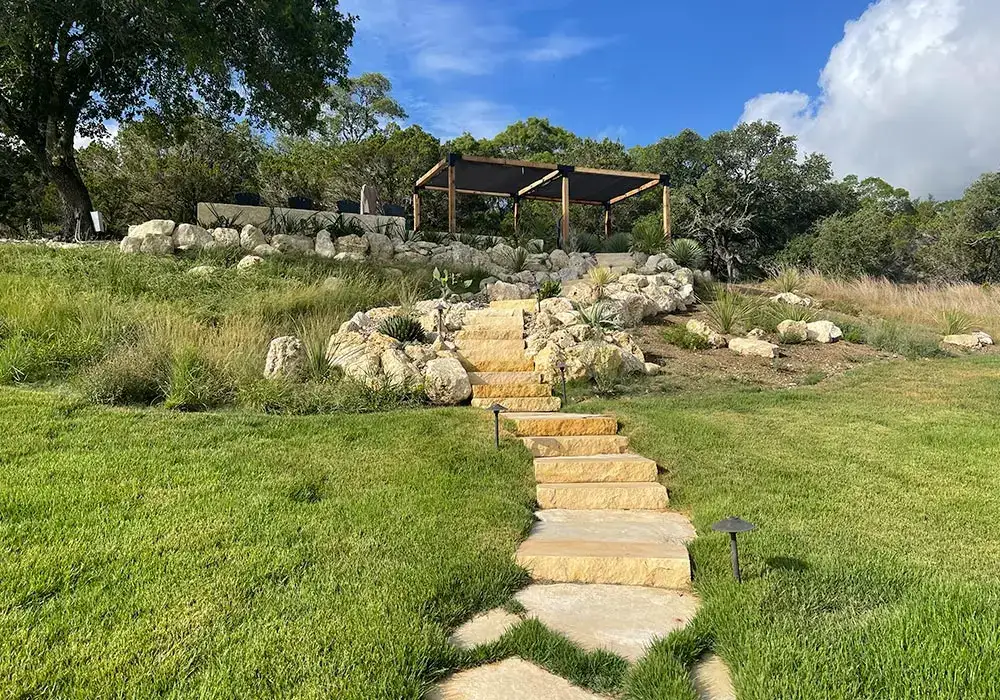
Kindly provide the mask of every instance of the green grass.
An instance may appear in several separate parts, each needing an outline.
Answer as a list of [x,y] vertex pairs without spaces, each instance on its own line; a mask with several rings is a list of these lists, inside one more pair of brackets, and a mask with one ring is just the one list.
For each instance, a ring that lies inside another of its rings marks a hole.
[[[712,647],[731,664],[740,700],[783,698],[847,699],[870,698],[993,698],[1000,673],[1000,482],[999,410],[995,401],[1000,365],[996,358],[902,362],[869,366],[819,385],[784,391],[740,391],[594,402],[583,407],[616,412],[636,451],[658,460],[665,469],[673,506],[690,512],[700,535],[691,548],[697,567],[696,587],[705,604],[692,628],[661,643],[626,679],[630,699],[679,698],[677,680],[698,651]],[[736,513],[760,527],[741,539],[745,584],[732,581],[726,537],[710,532],[710,523]]]
[[468,409],[399,411],[380,414],[290,417],[243,414],[183,414],[88,407],[53,394],[2,387],[0,394],[0,461],[4,473],[0,507],[0,698],[110,697],[238,698],[417,698],[431,681],[465,661],[445,644],[448,630],[475,612],[503,603],[525,580],[513,563],[513,551],[530,523],[533,497],[530,463],[522,447],[511,441],[495,452],[489,416]]

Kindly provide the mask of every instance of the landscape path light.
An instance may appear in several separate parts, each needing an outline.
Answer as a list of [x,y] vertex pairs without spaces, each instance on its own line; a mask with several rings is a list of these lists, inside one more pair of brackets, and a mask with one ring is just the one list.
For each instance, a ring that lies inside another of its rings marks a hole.
[[443,300],[439,300],[436,306],[437,314],[437,329],[439,338],[443,343],[444,337],[444,312],[446,308],[446,305]]
[[499,414],[507,409],[499,403],[494,403],[490,408],[494,415],[495,427],[495,445],[498,450],[500,446],[499,435]]
[[756,526],[735,516],[730,517],[715,523],[710,527],[715,531],[728,533],[730,537],[732,567],[735,578],[738,582],[742,582],[737,541],[737,534],[755,530]]
[[556,366],[560,372],[561,378],[562,400],[564,406],[567,402],[566,375],[566,364],[564,361],[560,361]]

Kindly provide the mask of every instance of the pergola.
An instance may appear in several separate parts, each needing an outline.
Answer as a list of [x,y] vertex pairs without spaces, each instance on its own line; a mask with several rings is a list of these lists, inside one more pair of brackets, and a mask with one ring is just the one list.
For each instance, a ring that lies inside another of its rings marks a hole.
[[417,180],[413,192],[414,229],[419,231],[421,224],[421,192],[425,190],[448,192],[448,231],[456,234],[456,194],[468,194],[507,197],[513,200],[515,230],[519,228],[520,200],[560,201],[562,208],[561,243],[565,248],[569,231],[569,204],[603,206],[605,236],[611,235],[611,206],[656,187],[662,187],[664,234],[669,238],[671,233],[670,210],[670,181],[668,175],[609,170],[455,154],[450,154]]

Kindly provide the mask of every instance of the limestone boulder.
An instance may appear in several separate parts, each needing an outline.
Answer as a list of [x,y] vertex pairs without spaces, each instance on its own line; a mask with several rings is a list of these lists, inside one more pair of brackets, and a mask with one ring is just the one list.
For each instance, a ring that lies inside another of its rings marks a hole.
[[572,301],[567,298],[561,297],[552,297],[540,300],[540,311],[548,314],[555,315],[562,312],[574,312],[574,307]]
[[209,277],[214,275],[220,271],[220,267],[209,265],[200,265],[187,270],[189,275],[197,277]]
[[705,323],[696,319],[690,319],[685,326],[687,331],[693,334],[700,336],[706,340],[711,347],[716,348],[726,347],[728,343],[726,338],[712,329]]
[[346,377],[365,383],[369,383],[381,377],[381,362],[380,357],[384,349],[376,351],[368,348],[365,337],[357,332],[338,333],[329,340],[326,356],[331,367],[339,368]]
[[807,339],[814,342],[823,343],[832,343],[842,338],[843,334],[840,328],[828,320],[821,320],[806,324]]
[[204,248],[206,244],[214,240],[212,235],[208,230],[196,225],[188,224],[179,224],[173,234],[173,242],[176,249],[183,250],[200,250]]
[[368,249],[372,257],[376,260],[384,261],[391,260],[394,254],[394,245],[390,237],[380,233],[369,231],[364,234],[364,238],[368,244]]
[[803,342],[808,339],[808,333],[807,324],[805,321],[785,320],[778,324],[777,331],[783,342],[788,343],[798,343]]
[[248,223],[240,232],[240,247],[245,250],[252,251],[259,246],[267,243],[266,237],[263,231],[258,227]]
[[813,300],[807,297],[803,297],[790,292],[785,292],[774,295],[770,299],[771,302],[784,303],[797,306],[810,307],[813,305]]
[[120,241],[119,248],[120,252],[124,254],[133,254],[140,253],[143,241],[143,239],[131,236],[127,236]]
[[472,393],[471,384],[467,372],[458,359],[451,357],[440,357],[427,362],[424,372],[424,389],[430,401],[437,405],[456,405],[468,399]]
[[141,243],[140,252],[145,254],[166,255],[173,253],[174,247],[172,235],[162,234],[149,234],[141,239]]
[[396,347],[389,347],[384,350],[380,358],[382,371],[391,385],[412,390],[420,387],[423,383],[423,375],[418,371],[410,358],[403,349]]
[[264,373],[265,378],[287,378],[291,379],[300,378],[304,373],[307,363],[306,351],[302,342],[295,336],[284,336],[273,339],[269,346]]
[[730,340],[728,346],[731,351],[742,356],[753,356],[767,358],[775,358],[779,356],[779,350],[778,346],[763,340],[759,340],[750,338],[741,338],[737,337]]
[[272,237],[271,245],[278,251],[282,253],[291,253],[308,254],[314,252],[314,240],[307,236],[279,234]]
[[499,281],[488,287],[487,294],[490,301],[513,300],[530,298],[532,295],[531,288],[526,284]]
[[147,221],[141,224],[129,227],[128,236],[142,240],[151,235],[165,236],[172,236],[176,226],[175,222],[171,220],[163,220],[158,219]]
[[247,273],[252,271],[265,261],[262,257],[255,255],[246,255],[237,263],[236,268],[239,273]]
[[279,254],[278,249],[269,244],[261,244],[254,248],[252,252],[254,256],[265,257],[273,256]]
[[665,314],[678,310],[683,304],[681,297],[677,290],[669,286],[649,285],[641,291],[655,306],[656,313]]
[[566,252],[560,249],[556,249],[549,253],[548,260],[550,269],[557,272],[570,266],[570,257]]
[[487,250],[487,252],[492,262],[505,270],[509,270],[511,261],[514,255],[514,248],[504,243],[500,243]]
[[367,254],[369,250],[369,241],[366,237],[352,234],[340,237],[335,240],[337,253],[346,253],[350,255],[351,259],[364,258]]
[[219,248],[235,248],[240,246],[240,232],[232,228],[216,228],[211,231],[212,238]]
[[643,294],[624,291],[611,294],[611,300],[614,305],[616,318],[620,325],[625,328],[631,328],[640,325],[645,318],[655,316],[659,311],[659,305]]
[[314,245],[315,252],[318,256],[326,258],[334,258],[337,253],[337,248],[331,236],[330,232],[324,229],[317,232]]
[[565,359],[564,350],[553,342],[549,342],[540,350],[533,357],[535,371],[543,376],[546,381],[552,383],[561,375],[557,365]]
[[985,332],[981,331],[976,331],[972,333],[979,339],[981,345],[988,345],[990,346],[994,344],[993,338]]
[[943,337],[943,344],[973,349],[982,346],[979,337],[973,334],[954,334]]
[[601,340],[594,340],[578,344],[566,350],[566,368],[568,379],[582,379],[590,377],[615,377],[640,371],[644,371],[644,362],[637,363],[632,355],[617,345]]
[[764,329],[760,328],[752,328],[746,335],[747,338],[755,340],[762,340],[766,338],[768,334]]

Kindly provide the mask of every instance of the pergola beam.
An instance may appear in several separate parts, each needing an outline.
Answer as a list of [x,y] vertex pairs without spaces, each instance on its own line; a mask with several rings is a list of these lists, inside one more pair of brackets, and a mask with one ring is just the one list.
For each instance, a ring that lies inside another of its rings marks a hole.
[[609,205],[613,205],[637,195],[661,184],[659,176],[655,176],[657,179],[649,181],[623,194],[613,198],[608,203]]
[[415,182],[415,189],[423,188],[426,184],[428,182],[448,166],[448,159],[446,158],[436,164]]
[[518,191],[518,197],[523,197],[540,188],[560,177],[561,173],[558,169],[549,173]]

